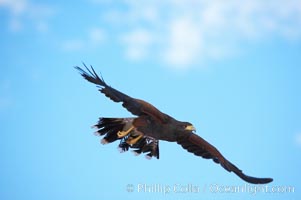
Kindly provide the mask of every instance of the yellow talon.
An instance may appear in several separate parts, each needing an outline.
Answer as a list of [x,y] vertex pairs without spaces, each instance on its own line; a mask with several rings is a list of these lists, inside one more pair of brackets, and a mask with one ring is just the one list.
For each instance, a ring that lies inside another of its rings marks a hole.
[[135,138],[134,139],[130,137],[126,142],[130,145],[132,145],[136,143],[143,135],[140,135]]
[[121,138],[129,134],[129,132],[133,129],[135,128],[133,126],[126,131],[118,131],[117,134],[118,138]]

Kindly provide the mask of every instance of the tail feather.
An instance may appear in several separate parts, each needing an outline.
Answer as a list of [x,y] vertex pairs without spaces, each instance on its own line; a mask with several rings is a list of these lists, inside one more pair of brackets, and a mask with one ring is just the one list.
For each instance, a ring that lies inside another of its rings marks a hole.
[[123,137],[118,137],[118,133],[119,131],[123,131],[126,127],[131,126],[134,119],[135,118],[99,118],[99,120],[97,124],[93,126],[93,127],[97,129],[96,134],[102,136],[104,136],[101,143],[104,144],[111,143],[115,141],[120,140],[119,148],[121,152],[129,151],[129,147],[134,149],[133,151],[137,154],[146,153],[148,157],[155,157],[159,159],[159,152],[158,141],[153,138],[143,135],[138,141],[133,144],[132,145],[129,141],[138,137],[141,133],[134,130],[133,130],[127,135]]
[[147,153],[145,154],[149,157],[157,157],[155,158],[159,159],[159,147],[158,140],[156,140],[153,138],[146,136],[140,140],[135,144],[131,147],[136,149],[132,151],[134,151],[136,154]]
[[100,118],[98,122],[94,127],[98,128],[97,133],[102,136],[102,135],[106,135],[105,136],[103,139],[108,143],[111,143],[119,139],[117,133],[122,130],[125,125],[121,119],[111,118]]

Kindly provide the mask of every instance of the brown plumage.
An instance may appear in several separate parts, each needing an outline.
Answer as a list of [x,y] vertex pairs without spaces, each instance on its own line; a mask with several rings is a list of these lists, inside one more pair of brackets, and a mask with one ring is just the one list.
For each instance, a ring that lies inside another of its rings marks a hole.
[[126,95],[106,84],[102,77],[99,77],[91,66],[91,69],[85,66],[87,71],[85,71],[79,67],[76,68],[84,78],[90,82],[95,84],[99,87],[99,91],[115,102],[121,102],[123,107],[138,117],[124,118],[100,118],[98,122],[94,127],[97,129],[96,134],[104,137],[101,141],[102,144],[110,143],[119,140],[120,142],[119,147],[122,153],[132,148],[135,154],[146,153],[147,158],[155,157],[159,159],[159,140],[163,140],[171,142],[176,142],[189,152],[207,159],[212,159],[215,163],[219,163],[225,169],[230,172],[234,172],[238,176],[249,183],[258,184],[265,184],[274,180],[271,178],[258,178],[247,176],[239,169],[222,155],[217,149],[202,138],[194,133],[195,130],[191,123],[179,121],[160,111],[152,105],[142,100],[136,99]]

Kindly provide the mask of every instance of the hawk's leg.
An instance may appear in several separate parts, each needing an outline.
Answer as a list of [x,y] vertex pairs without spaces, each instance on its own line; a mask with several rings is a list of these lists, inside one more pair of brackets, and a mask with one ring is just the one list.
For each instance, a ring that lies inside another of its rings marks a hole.
[[121,138],[129,134],[129,132],[133,130],[134,128],[134,126],[131,126],[128,130],[124,131],[118,131],[117,135],[119,139],[120,138]]
[[130,137],[128,139],[126,142],[130,145],[136,144],[138,140],[139,141],[143,136],[144,135],[138,135],[138,136],[134,138]]

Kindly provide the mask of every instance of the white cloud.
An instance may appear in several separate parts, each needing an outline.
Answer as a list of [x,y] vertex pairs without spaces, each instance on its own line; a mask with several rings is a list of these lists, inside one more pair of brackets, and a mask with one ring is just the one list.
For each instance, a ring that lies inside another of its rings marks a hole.
[[0,6],[3,7],[7,7],[13,15],[19,15],[25,11],[27,7],[28,7],[27,2],[26,0],[0,0]]
[[[238,42],[250,41],[267,40],[273,37],[281,37],[284,39],[300,39],[301,33],[301,0],[295,0],[286,1],[280,0],[248,0],[244,1],[236,0],[213,0],[209,1],[201,0],[189,0],[185,1],[173,0],[162,1],[156,0],[144,2],[129,0],[124,0],[122,8],[127,7],[127,9],[119,9],[115,6],[112,10],[108,9],[107,13],[103,15],[108,24],[120,27],[120,37],[127,38],[121,42],[126,45],[125,53],[129,59],[135,60],[140,59],[146,59],[150,57],[176,68],[190,68],[193,64],[210,59],[221,59],[227,56],[234,55],[242,44]],[[137,38],[140,42],[135,40],[137,34],[144,35]],[[136,33],[141,29],[145,31],[144,33]],[[110,5],[110,0],[105,2]],[[144,39],[138,39],[142,36]]]
[[194,62],[197,58],[202,52],[201,51],[203,43],[202,39],[202,33],[200,27],[195,24],[192,20],[183,18],[184,19],[176,19],[170,24],[169,31],[169,35],[167,43],[167,48],[165,52],[165,61],[170,65],[178,67],[181,67],[189,65]]
[[126,45],[126,53],[125,53],[128,58],[132,60],[140,60],[144,58],[145,58],[148,53],[148,51],[153,42],[153,35],[148,31],[147,30],[138,28],[128,33],[124,34],[125,35],[121,38],[122,42]]
[[36,31],[43,32],[47,31],[48,29],[48,25],[46,22],[48,17],[52,16],[54,13],[54,9],[51,7],[47,5],[40,4],[34,3],[29,0],[0,0],[0,8],[2,7],[9,11],[9,29],[14,32],[18,32],[22,31],[25,27],[29,25],[29,24],[34,27]]

